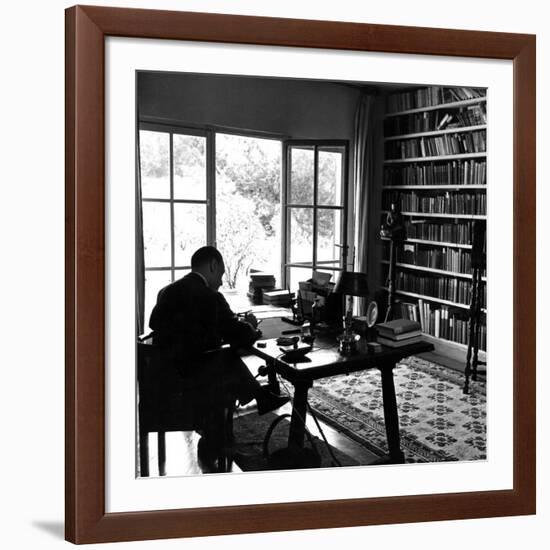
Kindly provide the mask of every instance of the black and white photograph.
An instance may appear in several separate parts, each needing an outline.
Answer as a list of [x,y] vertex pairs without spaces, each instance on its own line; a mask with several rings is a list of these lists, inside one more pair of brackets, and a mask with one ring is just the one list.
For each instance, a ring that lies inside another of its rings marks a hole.
[[548,368],[550,234],[548,164],[550,110],[543,107],[549,95],[550,20],[542,2],[527,0],[521,3],[429,0],[380,2],[289,0],[89,0],[82,6],[66,0],[10,2],[3,11],[3,108],[2,294],[3,371],[2,540],[8,550],[66,550],[71,543],[97,550],[115,542],[120,550],[263,550],[300,549],[509,550],[546,548],[550,522],[549,425]]
[[137,390],[136,477],[244,474],[248,472],[487,461],[487,283],[487,89],[468,85],[366,82],[155,71],[136,72],[136,300]]

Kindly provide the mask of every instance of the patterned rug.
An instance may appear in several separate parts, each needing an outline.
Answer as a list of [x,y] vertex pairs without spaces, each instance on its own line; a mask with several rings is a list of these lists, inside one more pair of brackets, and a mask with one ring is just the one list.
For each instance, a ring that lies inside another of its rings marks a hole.
[[[234,420],[234,434],[236,443],[234,448],[235,454],[234,460],[243,471],[263,471],[275,469],[263,452],[264,439],[271,424],[277,417],[273,412],[260,416],[255,413],[237,416]],[[356,466],[361,465],[356,459],[331,446],[329,451],[324,443],[317,436],[312,436],[314,446],[320,457],[322,469],[335,466],[334,458],[343,466]],[[288,434],[290,422],[286,419],[279,423],[271,434],[268,443],[268,454],[288,446]],[[306,440],[305,446],[308,450],[312,446],[310,441]]]
[[[393,370],[399,414],[401,445],[408,463],[451,461],[469,461],[486,459],[486,397],[485,384],[481,382],[472,382],[469,395],[463,395],[462,390],[464,378],[463,374],[416,357],[408,357]],[[373,369],[365,371],[318,380],[309,393],[309,402],[320,418],[381,457],[388,452],[383,413],[381,379],[379,371]]]

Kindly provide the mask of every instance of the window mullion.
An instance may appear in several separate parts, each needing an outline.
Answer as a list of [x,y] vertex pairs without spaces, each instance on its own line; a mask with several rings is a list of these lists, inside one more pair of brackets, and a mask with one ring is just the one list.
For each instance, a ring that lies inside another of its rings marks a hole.
[[283,175],[281,189],[282,196],[281,235],[282,256],[284,266],[282,270],[282,287],[287,288],[289,284],[289,270],[287,266],[289,262],[289,219],[288,200],[290,180],[290,167],[291,163],[290,158],[290,147],[283,145],[282,164]]
[[[340,264],[345,272],[347,269],[349,257],[348,232],[349,208],[348,199],[349,201],[350,184],[348,180],[349,174],[349,161],[348,157],[349,149],[346,145],[344,149],[342,165],[342,174],[341,176],[343,184],[340,200],[344,207],[340,230],[341,236],[340,240],[343,241],[343,246],[340,251]],[[355,271],[355,266],[352,264],[351,270]],[[354,254],[352,254],[353,259]]]
[[174,161],[173,138],[172,132],[169,132],[170,174],[170,244],[171,258],[170,262],[171,276],[171,280],[174,281],[175,279],[175,223],[174,200]]
[[179,199],[173,198],[175,199],[153,198],[143,198],[141,202],[148,202],[167,203],[172,202],[175,204],[183,203],[186,204],[207,204],[207,200],[183,199]]
[[313,252],[312,256],[313,262],[313,269],[317,268],[316,267],[317,261],[317,235],[318,215],[318,211],[317,207],[318,203],[318,157],[319,153],[317,144],[314,147],[314,167],[313,210],[313,237],[312,241],[313,245]]
[[206,146],[207,162],[206,166],[207,192],[207,244],[210,245],[216,246],[216,191],[215,170],[216,156],[215,151],[216,147],[215,140],[215,132],[208,130],[206,138]]

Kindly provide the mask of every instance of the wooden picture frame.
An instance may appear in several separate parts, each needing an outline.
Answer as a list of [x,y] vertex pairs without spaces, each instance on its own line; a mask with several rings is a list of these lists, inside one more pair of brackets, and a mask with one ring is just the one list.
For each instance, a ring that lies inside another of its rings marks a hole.
[[[536,361],[535,144],[535,81],[536,39],[531,35],[257,17],[81,6],[66,10],[66,539],[75,543],[85,543],[291,530],[534,514],[536,497],[536,431],[535,368]],[[111,36],[397,53],[455,56],[512,60],[514,73],[514,188],[513,403],[513,489],[482,492],[236,506],[123,513],[105,513],[105,335],[105,241],[104,40]]]

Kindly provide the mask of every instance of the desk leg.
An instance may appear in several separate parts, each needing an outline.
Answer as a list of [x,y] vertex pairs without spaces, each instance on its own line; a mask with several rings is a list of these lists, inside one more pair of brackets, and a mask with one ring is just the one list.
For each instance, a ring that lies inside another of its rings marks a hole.
[[266,365],[268,369],[267,371],[268,383],[268,387],[271,392],[277,395],[280,395],[280,389],[279,382],[277,378],[277,374],[274,366],[274,362],[271,360],[267,360]]
[[399,424],[397,406],[394,382],[393,373],[394,365],[386,365],[380,368],[382,380],[383,404],[385,423],[389,452],[389,463],[395,464],[404,463],[405,458],[400,446]]
[[289,436],[288,448],[304,448],[305,427],[305,423],[307,412],[307,397],[308,391],[312,384],[310,381],[301,381],[294,383],[294,394]]

